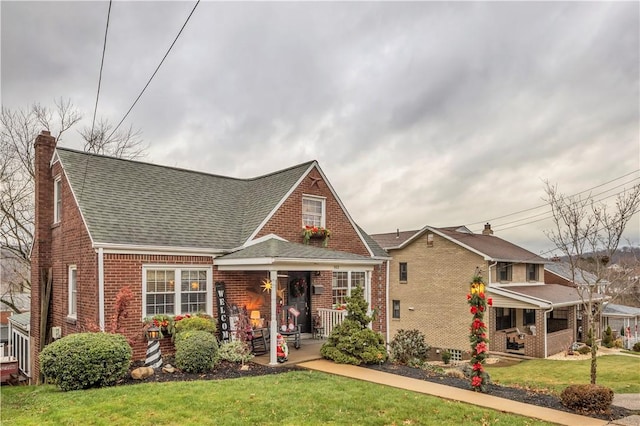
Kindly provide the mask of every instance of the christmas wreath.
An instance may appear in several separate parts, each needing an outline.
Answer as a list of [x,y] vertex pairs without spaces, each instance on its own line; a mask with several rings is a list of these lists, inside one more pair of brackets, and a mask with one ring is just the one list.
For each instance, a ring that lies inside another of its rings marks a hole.
[[290,282],[290,292],[291,296],[296,298],[304,296],[306,291],[306,281],[302,278],[297,278],[299,279],[295,279]]

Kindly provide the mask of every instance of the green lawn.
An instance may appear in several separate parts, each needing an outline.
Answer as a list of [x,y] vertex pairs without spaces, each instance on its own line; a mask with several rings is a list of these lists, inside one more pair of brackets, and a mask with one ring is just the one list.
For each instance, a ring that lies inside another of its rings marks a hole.
[[[572,361],[537,359],[524,361],[508,367],[500,367],[496,365],[488,365],[486,369],[489,373],[493,382],[506,385],[516,385],[538,389],[547,389],[558,394],[570,384],[590,383],[590,360]],[[615,393],[640,393],[640,358],[620,355],[606,355],[597,357],[597,384],[612,388]]]
[[283,374],[216,381],[204,381],[142,384],[81,391],[63,392],[52,386],[1,387],[1,425],[212,425],[382,425],[440,425],[444,424],[495,425],[542,425],[547,423],[389,387],[311,371],[297,371]]

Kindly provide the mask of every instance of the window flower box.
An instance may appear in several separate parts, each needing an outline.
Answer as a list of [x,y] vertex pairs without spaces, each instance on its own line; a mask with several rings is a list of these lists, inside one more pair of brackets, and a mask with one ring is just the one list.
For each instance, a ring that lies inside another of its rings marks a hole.
[[310,239],[323,239],[323,246],[327,247],[331,232],[330,230],[322,227],[312,226],[305,226],[302,230],[302,234],[304,243],[309,244]]

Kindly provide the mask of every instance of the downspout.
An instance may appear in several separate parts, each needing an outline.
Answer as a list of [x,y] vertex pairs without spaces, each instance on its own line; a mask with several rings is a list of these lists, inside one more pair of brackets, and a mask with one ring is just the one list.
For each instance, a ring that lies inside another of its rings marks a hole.
[[386,276],[385,291],[386,293],[385,298],[386,310],[385,314],[386,320],[386,341],[388,347],[390,340],[390,326],[389,311],[390,313],[389,306],[390,308],[389,299],[389,282],[390,272],[389,270],[390,262],[388,259],[386,262]]
[[544,330],[543,328],[544,334],[544,358],[546,359],[548,355],[548,343],[547,322],[547,314],[553,311],[553,305],[549,310],[545,311],[544,312]]
[[101,331],[105,331],[105,317],[104,294],[104,250],[101,246],[98,250],[98,292],[99,302],[98,306],[99,312],[99,326]]

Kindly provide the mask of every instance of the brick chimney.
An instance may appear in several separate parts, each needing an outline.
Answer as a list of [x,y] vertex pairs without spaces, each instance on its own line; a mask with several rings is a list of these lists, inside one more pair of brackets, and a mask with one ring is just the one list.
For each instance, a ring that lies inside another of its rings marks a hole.
[[493,231],[492,231],[490,223],[486,223],[482,232],[483,235],[493,235]]
[[50,164],[56,145],[56,140],[49,131],[43,131],[35,138],[34,149],[34,184],[35,202],[34,235],[31,257],[31,315],[30,319],[32,379],[39,380],[39,359],[38,355],[41,349],[41,290],[42,276],[47,277],[46,273],[52,265],[51,259],[53,212],[54,207],[53,202],[54,183]]

